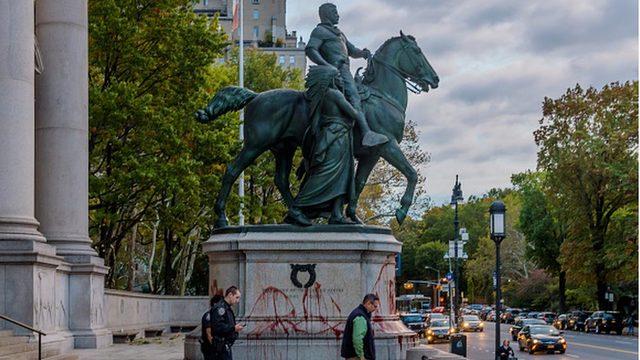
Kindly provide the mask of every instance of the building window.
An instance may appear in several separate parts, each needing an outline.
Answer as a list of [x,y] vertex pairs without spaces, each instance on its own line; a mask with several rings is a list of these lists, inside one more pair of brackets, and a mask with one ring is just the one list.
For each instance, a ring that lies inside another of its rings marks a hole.
[[284,55],[280,55],[279,58],[279,64],[284,65],[285,63],[285,57]]
[[255,9],[253,11],[253,18],[254,20],[258,20],[260,16],[259,10]]
[[259,0],[252,0],[252,4],[259,4]]
[[208,2],[210,1],[207,0],[203,0],[203,4],[204,6],[208,6]]
[[258,40],[259,38],[259,26],[254,26],[253,29],[253,34],[254,40]]
[[289,56],[289,64],[295,64],[295,56]]

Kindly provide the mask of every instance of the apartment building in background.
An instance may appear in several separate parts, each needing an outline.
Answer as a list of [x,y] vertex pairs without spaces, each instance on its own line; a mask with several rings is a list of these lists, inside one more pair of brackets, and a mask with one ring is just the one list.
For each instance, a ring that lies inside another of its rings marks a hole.
[[[244,12],[244,46],[253,48],[262,51],[276,54],[276,62],[283,67],[301,68],[303,75],[306,71],[306,56],[304,50],[306,45],[300,35],[299,39],[296,31],[288,32],[286,26],[286,0],[243,0]],[[218,15],[219,25],[236,45],[239,41],[239,29],[233,30],[233,0],[201,0],[195,6],[195,12],[211,17]]]

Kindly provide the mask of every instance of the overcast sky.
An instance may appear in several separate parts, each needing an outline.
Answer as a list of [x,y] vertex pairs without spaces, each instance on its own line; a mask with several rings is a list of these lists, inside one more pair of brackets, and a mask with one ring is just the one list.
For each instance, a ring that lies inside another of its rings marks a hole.
[[[636,0],[525,0],[346,0],[334,1],[340,14],[340,27],[354,45],[375,50],[388,38],[399,34],[399,30],[415,36],[422,50],[440,77],[440,87],[427,93],[410,96],[406,118],[417,121],[422,148],[431,154],[431,164],[419,170],[427,178],[426,191],[437,205],[450,198],[456,173],[460,175],[465,197],[483,194],[492,187],[509,187],[511,174],[536,168],[536,148],[532,135],[541,116],[541,104],[544,97],[557,97],[576,84],[599,87],[614,81],[634,80],[638,78],[638,4]],[[325,1],[309,0],[288,0],[287,5],[287,28],[298,32],[307,42],[310,32],[318,22],[317,7]],[[356,60],[354,66],[364,66],[364,62]]]

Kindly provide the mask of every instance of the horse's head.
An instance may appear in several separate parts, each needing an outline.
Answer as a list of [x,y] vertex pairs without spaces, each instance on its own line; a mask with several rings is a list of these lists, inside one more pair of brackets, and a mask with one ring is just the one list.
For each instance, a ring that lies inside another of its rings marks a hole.
[[406,79],[414,83],[423,91],[427,91],[431,88],[437,88],[439,83],[439,77],[431,65],[418,45],[414,37],[410,35],[406,35],[400,30],[400,37],[392,38],[383,45],[376,55],[380,56],[382,60],[396,69]]

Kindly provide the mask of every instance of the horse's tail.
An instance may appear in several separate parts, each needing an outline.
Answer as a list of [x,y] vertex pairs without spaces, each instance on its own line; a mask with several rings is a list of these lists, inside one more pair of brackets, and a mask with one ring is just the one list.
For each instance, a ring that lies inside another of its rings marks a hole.
[[248,89],[234,86],[228,86],[217,92],[206,108],[197,111],[196,116],[199,122],[203,123],[207,123],[230,111],[234,111],[242,109],[258,95],[258,94]]

